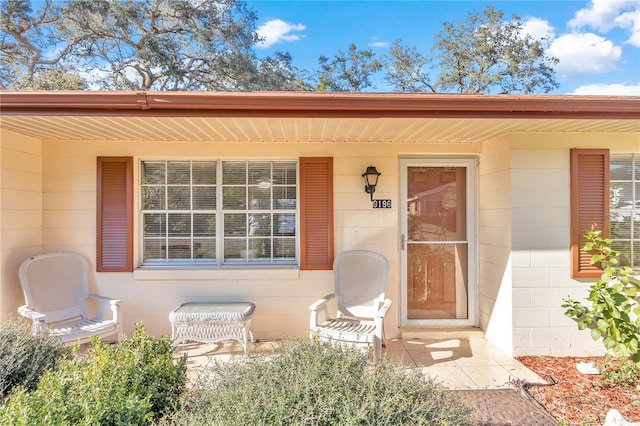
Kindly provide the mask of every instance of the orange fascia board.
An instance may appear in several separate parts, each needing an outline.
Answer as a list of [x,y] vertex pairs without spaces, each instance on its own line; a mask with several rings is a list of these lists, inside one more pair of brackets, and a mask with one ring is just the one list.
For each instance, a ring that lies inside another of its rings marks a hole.
[[71,115],[162,116],[307,117],[353,117],[462,118],[509,118],[640,119],[640,97],[607,96],[500,95],[450,94],[348,93],[290,92],[143,92],[63,91],[34,91],[26,92],[0,91],[0,114],[13,115]]

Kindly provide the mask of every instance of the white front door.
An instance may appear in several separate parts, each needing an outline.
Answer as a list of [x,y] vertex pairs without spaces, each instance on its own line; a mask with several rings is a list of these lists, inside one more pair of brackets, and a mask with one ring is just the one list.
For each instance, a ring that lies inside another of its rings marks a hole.
[[476,248],[475,240],[476,230],[476,167],[474,158],[410,158],[400,160],[401,192],[401,316],[401,324],[407,326],[477,325],[476,312]]

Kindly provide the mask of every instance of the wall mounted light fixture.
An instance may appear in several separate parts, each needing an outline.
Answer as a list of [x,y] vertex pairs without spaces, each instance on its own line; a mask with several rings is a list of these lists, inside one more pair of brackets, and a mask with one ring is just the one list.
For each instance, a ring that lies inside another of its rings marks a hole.
[[373,201],[373,194],[375,191],[378,180],[381,173],[376,170],[375,166],[370,165],[362,175],[364,179],[365,183],[365,192],[371,195],[371,201]]

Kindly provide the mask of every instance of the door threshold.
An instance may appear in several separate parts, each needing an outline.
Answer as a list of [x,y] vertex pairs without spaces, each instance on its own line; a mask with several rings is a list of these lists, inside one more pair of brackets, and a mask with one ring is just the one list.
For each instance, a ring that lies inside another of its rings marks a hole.
[[485,332],[481,328],[470,326],[452,326],[430,327],[399,327],[402,339],[435,339],[456,338],[485,337]]

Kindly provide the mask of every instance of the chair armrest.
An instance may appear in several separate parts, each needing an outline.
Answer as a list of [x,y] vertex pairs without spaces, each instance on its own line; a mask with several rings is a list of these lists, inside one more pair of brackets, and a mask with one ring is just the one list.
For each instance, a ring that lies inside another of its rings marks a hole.
[[336,296],[333,294],[329,294],[313,303],[309,308],[310,310],[315,312],[316,311],[320,308],[327,304],[330,300],[334,298]]
[[318,325],[320,316],[323,315],[325,320],[325,322],[328,317],[328,312],[327,303],[336,296],[333,294],[329,294],[315,302],[309,307],[311,311],[310,318],[310,329],[311,331],[315,330]]
[[27,306],[23,305],[18,308],[18,312],[20,315],[33,321],[33,327],[34,331],[41,329],[46,329],[47,325],[45,319],[48,315],[33,310]]
[[376,315],[376,317],[381,318],[383,318],[386,314],[390,307],[392,303],[393,302],[389,299],[385,299],[383,304],[381,308],[378,311]]
[[89,298],[92,299],[99,301],[100,303],[104,303],[112,305],[116,305],[121,301],[118,299],[114,299],[99,295],[95,294],[89,294]]
[[89,294],[88,298],[98,301],[99,303],[98,313],[96,315],[96,319],[102,320],[105,308],[110,308],[112,312],[112,318],[115,323],[119,322],[118,315],[119,317],[119,304],[120,300],[114,299],[99,295],[95,294]]

